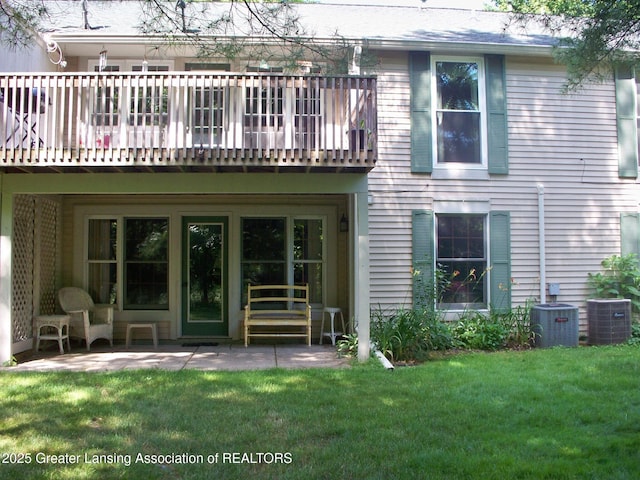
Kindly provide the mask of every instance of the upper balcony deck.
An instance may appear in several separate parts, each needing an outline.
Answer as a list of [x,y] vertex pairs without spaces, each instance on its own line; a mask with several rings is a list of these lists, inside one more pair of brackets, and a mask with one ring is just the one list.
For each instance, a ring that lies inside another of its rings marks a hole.
[[374,168],[377,155],[377,97],[375,77],[276,75],[272,74],[230,74],[186,72],[103,73],[0,75],[0,170],[9,172],[160,171],[221,171],[342,172],[364,173]]

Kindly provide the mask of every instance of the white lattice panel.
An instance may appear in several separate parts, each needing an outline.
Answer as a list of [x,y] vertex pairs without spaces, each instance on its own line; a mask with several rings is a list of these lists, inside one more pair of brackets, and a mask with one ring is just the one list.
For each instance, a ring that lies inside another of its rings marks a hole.
[[35,197],[26,195],[19,195],[14,198],[14,211],[12,247],[12,322],[13,342],[18,342],[32,337],[33,297],[34,274],[33,267],[35,215]]
[[58,237],[58,220],[60,212],[60,206],[58,202],[47,198],[39,198],[36,203],[36,228],[39,247],[36,251],[36,256],[39,268],[39,314],[51,314],[55,313],[56,297],[56,276]]
[[59,243],[58,221],[60,214],[60,203],[53,199],[28,195],[19,195],[14,198],[14,210],[12,248],[12,330],[14,343],[25,341],[33,337],[32,319],[35,314],[55,314],[55,305],[57,266],[57,254]]

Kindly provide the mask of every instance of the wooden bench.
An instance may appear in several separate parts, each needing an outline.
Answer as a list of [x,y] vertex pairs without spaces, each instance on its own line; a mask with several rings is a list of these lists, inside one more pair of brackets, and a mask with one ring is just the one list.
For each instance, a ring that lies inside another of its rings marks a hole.
[[309,302],[309,290],[308,285],[301,286],[293,285],[261,285],[248,287],[247,304],[245,308],[244,331],[245,348],[249,343],[250,337],[303,337],[307,339],[307,344],[311,346],[311,308]]

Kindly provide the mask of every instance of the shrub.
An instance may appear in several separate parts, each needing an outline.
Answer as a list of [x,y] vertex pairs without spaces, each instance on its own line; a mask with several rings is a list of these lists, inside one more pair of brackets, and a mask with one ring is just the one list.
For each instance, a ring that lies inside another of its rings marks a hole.
[[629,344],[636,345],[640,345],[640,322],[634,321],[631,326],[632,328],[631,336],[629,340],[628,341]]
[[353,357],[357,356],[358,352],[358,338],[357,334],[351,333],[345,335],[342,339],[337,342],[337,351],[339,355],[346,357]]
[[383,354],[392,361],[423,360],[428,353],[427,334],[419,314],[414,310],[401,309],[389,316],[380,311],[372,316],[371,333],[372,340]]
[[453,347],[453,338],[448,325],[440,320],[437,313],[433,310],[414,310],[401,308],[391,313],[387,313],[379,309],[372,312],[371,319],[371,339],[379,350],[392,362],[407,361],[421,361],[427,359],[430,351],[447,349]]
[[601,263],[604,271],[594,274],[588,273],[588,282],[595,290],[595,298],[609,298],[630,299],[634,313],[640,313],[640,268],[638,262],[638,258],[634,253],[621,256],[615,255],[605,258]]
[[486,314],[478,311],[469,311],[461,315],[460,319],[453,328],[453,332],[456,339],[462,347],[470,349],[489,350],[497,350],[502,348],[506,345],[510,330],[500,318],[499,316]]
[[495,314],[500,320],[508,331],[506,342],[506,346],[510,348],[527,348],[533,346],[535,335],[531,327],[530,320],[530,314],[533,303],[533,300],[528,300],[524,305],[520,305],[506,312],[501,312]]

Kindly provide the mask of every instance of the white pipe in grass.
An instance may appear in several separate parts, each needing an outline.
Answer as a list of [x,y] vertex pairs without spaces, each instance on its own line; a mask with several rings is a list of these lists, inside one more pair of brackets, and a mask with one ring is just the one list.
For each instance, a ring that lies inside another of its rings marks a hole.
[[371,344],[370,347],[385,369],[393,371],[394,367],[392,363],[376,348],[375,344]]

